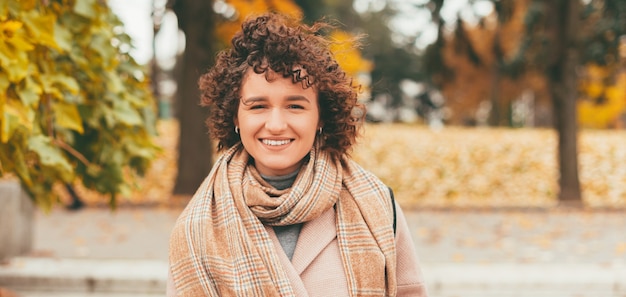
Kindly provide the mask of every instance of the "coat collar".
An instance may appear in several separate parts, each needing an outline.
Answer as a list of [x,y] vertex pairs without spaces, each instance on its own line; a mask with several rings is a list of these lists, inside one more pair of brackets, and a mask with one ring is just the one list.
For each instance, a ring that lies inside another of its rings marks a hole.
[[293,289],[297,296],[308,296],[305,286],[300,276],[314,260],[336,237],[335,210],[332,208],[324,212],[317,218],[304,224],[301,230],[294,252],[291,262],[283,250],[277,237],[271,226],[265,226],[270,238],[276,247],[276,251],[283,268],[291,282]]
[[294,267],[282,248],[278,239],[272,227],[266,225],[265,227],[271,240],[276,248],[275,249],[278,255],[279,260],[286,274],[290,281],[293,291],[294,289],[295,296],[299,296],[308,297],[308,293],[304,284],[299,274]]
[[304,224],[298,239],[292,260],[293,266],[300,275],[327,246],[337,237],[336,228],[335,210],[332,207],[323,213],[318,218]]

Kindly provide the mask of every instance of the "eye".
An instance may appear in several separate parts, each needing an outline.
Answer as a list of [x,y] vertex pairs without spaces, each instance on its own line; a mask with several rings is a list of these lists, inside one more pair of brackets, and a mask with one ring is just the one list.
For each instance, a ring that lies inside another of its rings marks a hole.
[[288,108],[291,109],[303,109],[305,108],[301,105],[296,104],[295,104],[288,105]]
[[253,110],[258,109],[262,109],[266,107],[265,105],[261,104],[256,104],[249,107],[251,108],[249,109]]

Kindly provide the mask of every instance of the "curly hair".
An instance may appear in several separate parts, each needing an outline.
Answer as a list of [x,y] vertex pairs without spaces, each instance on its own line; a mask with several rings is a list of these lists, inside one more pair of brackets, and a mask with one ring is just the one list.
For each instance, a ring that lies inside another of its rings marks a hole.
[[289,17],[274,13],[268,13],[247,20],[242,25],[242,30],[235,34],[232,40],[232,47],[219,53],[215,65],[198,80],[201,93],[201,105],[209,106],[210,112],[207,122],[211,136],[217,140],[219,151],[228,148],[240,141],[239,135],[234,130],[234,120],[239,106],[241,85],[246,72],[251,68],[257,74],[264,74],[267,80],[270,71],[292,78],[293,83],[300,83],[305,88],[314,87],[318,94],[320,120],[323,125],[323,135],[319,138],[321,149],[329,152],[333,157],[338,158],[344,154],[348,154],[357,137],[365,115],[365,107],[356,101],[358,88],[340,67],[329,48],[331,42],[321,34],[322,30],[333,28],[331,24],[319,22],[309,26]]

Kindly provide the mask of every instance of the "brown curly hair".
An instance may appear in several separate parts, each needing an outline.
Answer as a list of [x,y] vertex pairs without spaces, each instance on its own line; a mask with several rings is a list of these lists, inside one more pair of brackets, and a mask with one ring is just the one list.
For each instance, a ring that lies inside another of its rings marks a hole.
[[357,86],[352,85],[352,79],[341,69],[329,48],[331,42],[321,34],[323,30],[333,28],[329,23],[318,22],[310,26],[303,24],[299,20],[275,13],[268,13],[247,20],[242,25],[242,30],[235,34],[232,40],[232,47],[219,53],[217,57],[216,65],[199,79],[199,85],[201,92],[201,105],[209,106],[210,112],[207,122],[211,136],[218,140],[218,149],[222,150],[230,147],[240,141],[239,135],[234,130],[234,119],[237,113],[240,101],[240,92],[242,81],[247,70],[251,68],[258,74],[264,73],[267,80],[269,70],[279,74],[286,78],[291,77],[294,83],[301,83],[304,88],[314,87],[318,94],[320,121],[323,125],[321,149],[327,151],[337,158],[344,154],[348,154],[358,135],[360,124],[364,121],[365,107],[357,101]]

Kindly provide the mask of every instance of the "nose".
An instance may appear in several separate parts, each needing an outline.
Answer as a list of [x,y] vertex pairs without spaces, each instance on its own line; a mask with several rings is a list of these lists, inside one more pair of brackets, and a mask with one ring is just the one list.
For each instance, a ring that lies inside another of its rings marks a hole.
[[281,110],[277,108],[278,109],[272,109],[268,116],[265,123],[265,127],[270,133],[275,134],[279,133],[283,131],[287,128],[287,123],[286,118],[285,116]]

